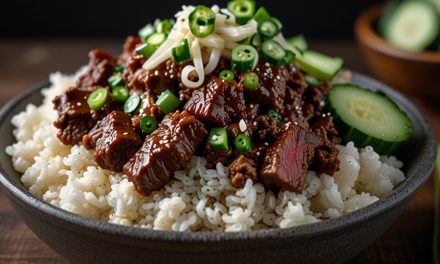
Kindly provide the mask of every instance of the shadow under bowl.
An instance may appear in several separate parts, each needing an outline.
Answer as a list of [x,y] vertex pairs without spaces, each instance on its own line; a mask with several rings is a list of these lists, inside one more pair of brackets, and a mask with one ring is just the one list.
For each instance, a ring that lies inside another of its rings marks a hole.
[[408,115],[414,125],[413,139],[401,148],[398,157],[405,162],[404,171],[407,177],[391,194],[373,204],[339,218],[287,229],[272,229],[248,232],[226,233],[202,232],[186,233],[158,231],[116,225],[90,219],[59,209],[30,194],[20,181],[21,174],[14,170],[10,157],[5,153],[4,149],[15,142],[12,132],[11,118],[24,109],[30,103],[38,105],[42,103],[41,89],[50,85],[46,82],[29,89],[7,104],[0,112],[0,182],[11,203],[24,221],[37,236],[62,256],[74,263],[179,263],[297,263],[343,263],[362,251],[388,229],[406,207],[409,200],[430,176],[434,166],[436,143],[433,128],[416,107],[400,94],[383,84],[355,72],[353,82],[359,85],[382,91],[390,96]]
[[375,75],[389,85],[407,94],[411,94],[426,97],[440,98],[440,52],[431,52],[427,51],[421,52],[414,52],[403,50],[392,45],[379,35],[376,30],[376,24],[384,8],[383,3],[366,10],[357,19],[355,25],[355,35],[365,57]]

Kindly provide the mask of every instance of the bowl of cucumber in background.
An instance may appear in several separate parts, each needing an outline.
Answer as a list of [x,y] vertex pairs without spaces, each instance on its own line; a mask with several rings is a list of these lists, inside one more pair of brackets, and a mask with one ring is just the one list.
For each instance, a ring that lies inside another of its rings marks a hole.
[[[361,14],[355,24],[355,34],[363,53],[373,72],[386,83],[407,94],[413,94],[425,97],[440,98],[440,0],[407,0],[405,1],[392,1],[385,5],[374,6]],[[437,7],[434,2],[439,2]]]

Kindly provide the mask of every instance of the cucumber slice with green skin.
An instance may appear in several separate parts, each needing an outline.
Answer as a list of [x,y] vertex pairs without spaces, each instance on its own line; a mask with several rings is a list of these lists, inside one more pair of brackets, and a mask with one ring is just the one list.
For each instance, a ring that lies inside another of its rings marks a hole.
[[308,44],[304,36],[302,35],[298,35],[287,39],[287,43],[293,48],[294,47],[296,47],[303,51],[308,50]]
[[386,5],[378,21],[377,26],[378,31],[383,37],[385,33],[385,29],[388,24],[390,19],[393,15],[396,10],[400,5],[402,3],[401,0],[392,0],[394,1],[389,1]]
[[412,123],[405,113],[389,98],[385,94],[378,92],[374,92],[361,87],[349,84],[336,84],[330,90],[328,97],[328,103],[329,109],[333,114],[334,120],[339,132],[339,136],[346,142],[353,141],[357,147],[372,146],[376,152],[382,155],[388,155],[394,153],[402,143],[409,140],[412,134]]
[[297,54],[296,60],[300,67],[300,69],[311,75],[321,80],[327,81],[332,79],[342,68],[343,62],[342,58],[334,58],[311,50],[303,51],[303,54]]
[[440,26],[439,15],[433,6],[427,2],[423,1],[409,0],[411,1],[406,1],[397,6],[388,19],[384,23],[383,34],[385,39],[392,44],[400,48],[412,51],[422,51],[433,45],[438,38]]

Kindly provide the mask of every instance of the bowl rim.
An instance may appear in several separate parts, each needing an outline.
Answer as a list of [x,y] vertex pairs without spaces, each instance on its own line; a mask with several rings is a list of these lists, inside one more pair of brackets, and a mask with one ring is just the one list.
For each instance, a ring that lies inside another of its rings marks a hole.
[[[433,171],[436,154],[436,139],[433,127],[420,110],[401,94],[383,83],[359,73],[353,72],[353,76],[357,75],[358,79],[372,83],[374,87],[379,87],[397,101],[408,106],[411,111],[420,114],[423,129],[427,135],[427,142],[422,152],[421,162],[411,176],[405,179],[392,193],[372,204],[334,219],[284,229],[278,228],[240,232],[213,232],[209,231],[191,232],[161,231],[136,227],[119,225],[92,219],[63,210],[48,203],[42,199],[33,195],[22,184],[16,185],[1,165],[0,168],[0,183],[11,197],[23,204],[59,220],[91,231],[130,238],[168,242],[187,242],[198,243],[249,240],[256,240],[300,238],[312,235],[318,236],[335,232],[378,216],[401,203],[407,201],[427,180]],[[5,118],[15,106],[50,85],[50,82],[46,81],[35,85],[21,93],[0,109],[0,124],[10,121]],[[75,228],[69,227],[74,232]]]
[[377,33],[374,26],[386,5],[382,3],[368,8],[359,15],[355,22],[355,35],[359,42],[378,52],[386,54],[390,56],[404,59],[414,61],[434,63],[440,63],[440,52],[425,51],[419,52],[413,52],[398,48],[389,43],[381,36]]

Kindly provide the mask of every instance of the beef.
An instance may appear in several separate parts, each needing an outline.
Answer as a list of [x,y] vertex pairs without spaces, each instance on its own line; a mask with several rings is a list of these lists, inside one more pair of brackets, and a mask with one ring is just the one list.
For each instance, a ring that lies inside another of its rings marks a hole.
[[277,120],[268,116],[258,116],[256,119],[257,127],[255,130],[256,136],[256,140],[259,142],[266,142],[271,143],[277,140],[283,130],[283,128],[281,124],[277,123]]
[[61,142],[67,145],[73,145],[81,142],[83,136],[89,132],[97,122],[113,110],[119,108],[109,93],[106,104],[99,110],[91,110],[88,105],[87,100],[88,97],[91,92],[73,87],[68,89],[65,93],[54,98],[53,102],[54,108],[58,113],[58,117],[54,124],[58,131],[57,135]]
[[304,184],[306,173],[314,155],[315,149],[322,144],[321,140],[312,133],[308,131],[304,128],[298,125],[290,125],[280,136],[278,140],[266,151],[260,174],[260,179],[267,188],[271,188],[282,189],[295,192],[301,192]]
[[128,84],[130,89],[134,89],[138,91],[151,91],[155,96],[159,96],[161,93],[167,89],[171,90],[175,94],[177,94],[179,90],[180,78],[180,66],[171,59],[161,64],[154,70],[146,70],[142,68],[136,71],[133,77]]
[[324,115],[315,119],[311,126],[311,130],[320,138],[323,143],[317,150],[314,158],[313,165],[314,169],[319,173],[325,173],[329,175],[333,175],[339,168],[340,162],[338,156],[339,152],[335,145],[340,143],[341,139],[339,138],[338,133],[334,125],[332,116]]
[[84,74],[80,76],[77,82],[77,87],[83,90],[87,90],[91,91],[94,90],[100,86],[107,86],[108,79],[114,72],[116,65],[116,60],[112,56],[101,50],[97,49],[89,52],[89,64],[87,70]]
[[[278,112],[282,111],[286,89],[286,85],[287,79],[289,75],[288,70],[284,67],[279,67],[263,64],[258,64],[254,71],[258,74],[260,82],[258,89],[244,89],[246,96],[246,101],[259,103],[267,108],[272,108]],[[240,86],[244,86],[244,73],[240,77]]]
[[95,149],[94,159],[101,168],[107,169],[118,172],[121,172],[123,166],[140,147],[142,143],[141,139],[131,125],[131,117],[120,111],[113,111],[100,121],[89,133],[83,137],[83,145],[89,149]]
[[203,147],[203,156],[207,161],[206,167],[209,168],[215,168],[216,164],[220,162],[221,163],[225,166],[227,166],[233,161],[236,156],[234,149],[230,148],[227,150],[217,150],[213,149],[208,141],[206,141]]
[[138,192],[144,195],[148,195],[153,191],[158,190],[170,180],[173,172],[184,167],[208,133],[201,122],[185,111],[181,113],[177,112],[167,115],[156,130],[146,138],[142,146],[124,166],[123,171],[130,179],[134,184]]
[[255,127],[252,120],[246,119],[240,119],[239,121],[234,123],[230,123],[227,127],[228,134],[233,138],[234,138],[241,134],[248,135],[246,136],[252,137],[255,130]]
[[224,126],[230,123],[240,113],[245,110],[245,103],[242,90],[236,86],[235,81],[226,81],[214,76],[203,86],[203,87],[193,92],[191,99],[186,104],[184,108],[198,119],[205,122],[218,126]]
[[235,187],[240,188],[244,187],[245,184],[247,179],[250,179],[255,182],[257,179],[257,171],[255,162],[251,159],[248,158],[243,155],[241,155],[233,161],[229,167],[229,175],[231,179],[231,184]]
[[142,43],[142,40],[138,37],[132,36],[128,36],[123,46],[123,53],[119,56],[118,60],[118,64],[125,64],[126,61],[132,56],[134,51],[135,51],[136,46]]
[[[133,53],[133,54],[126,59],[124,65],[124,70],[122,74],[122,77],[124,81],[127,85],[130,90],[137,88],[132,86],[137,84],[135,81],[132,85],[132,83],[135,79],[136,74],[139,72],[143,71],[142,66],[146,60],[144,56],[140,54]],[[142,85],[142,90],[144,90],[144,88]]]
[[286,82],[287,86],[301,96],[306,90],[308,87],[308,83],[305,81],[304,76],[299,69],[298,65],[291,63],[293,64],[289,64],[286,66],[288,73],[287,81]]
[[96,122],[93,117],[87,102],[87,98],[90,93],[86,91],[82,91],[75,88],[70,88],[63,94],[58,96],[53,100],[54,108],[58,113],[58,117],[54,124],[58,131],[57,136],[65,145],[73,145],[81,141],[83,135],[88,133],[90,129],[94,126]]

